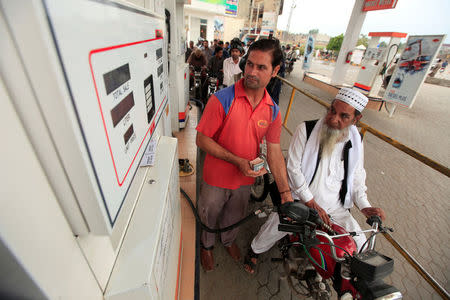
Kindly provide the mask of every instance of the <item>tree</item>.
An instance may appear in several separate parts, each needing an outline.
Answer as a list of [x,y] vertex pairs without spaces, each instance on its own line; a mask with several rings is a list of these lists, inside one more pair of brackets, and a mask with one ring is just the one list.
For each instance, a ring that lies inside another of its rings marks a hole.
[[360,38],[358,39],[357,46],[362,45],[363,45],[367,48],[368,47],[368,43],[369,39],[367,35],[361,34]]
[[315,35],[319,33],[319,29],[311,29],[309,32],[310,35]]
[[327,49],[330,50],[339,51],[341,47],[343,40],[344,36],[345,35],[341,34],[340,35],[333,37],[329,40],[329,42],[327,46]]

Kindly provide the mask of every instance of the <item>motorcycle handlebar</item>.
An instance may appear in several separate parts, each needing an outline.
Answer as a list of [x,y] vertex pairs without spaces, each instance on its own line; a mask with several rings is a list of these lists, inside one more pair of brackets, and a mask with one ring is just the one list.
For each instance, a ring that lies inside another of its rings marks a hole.
[[378,215],[374,215],[367,218],[366,223],[373,227],[375,223],[376,224],[379,226],[382,225],[382,221],[380,217]]

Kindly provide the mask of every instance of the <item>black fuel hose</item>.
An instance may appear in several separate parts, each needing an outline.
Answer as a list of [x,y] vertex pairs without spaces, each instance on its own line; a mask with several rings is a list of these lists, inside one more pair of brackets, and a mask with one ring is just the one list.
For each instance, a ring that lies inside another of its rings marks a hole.
[[254,217],[262,212],[262,210],[258,209],[239,221],[238,222],[226,227],[214,229],[210,228],[203,223],[202,222],[198,214],[197,210],[192,201],[185,191],[181,188],[180,189],[181,192],[188,202],[196,219],[197,223],[201,225],[202,229],[208,232],[213,233],[219,233],[228,231],[234,229],[253,218]]

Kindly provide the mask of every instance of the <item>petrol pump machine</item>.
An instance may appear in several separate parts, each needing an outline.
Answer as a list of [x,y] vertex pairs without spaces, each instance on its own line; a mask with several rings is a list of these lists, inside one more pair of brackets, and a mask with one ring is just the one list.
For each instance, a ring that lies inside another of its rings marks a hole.
[[[35,0],[2,2],[3,21],[9,25],[4,45],[11,45],[12,52],[23,65],[23,69],[3,52],[1,61],[2,79],[10,92],[33,145],[40,159],[66,218],[105,296],[117,299],[128,299],[134,289],[145,289],[149,299],[171,299],[176,288],[177,265],[180,250],[180,216],[176,140],[171,137],[171,121],[168,103],[169,88],[165,14],[163,1],[145,1],[153,6],[146,9],[120,1],[68,0]],[[153,168],[139,168],[140,161],[151,138],[157,142],[156,162]],[[15,95],[26,89],[33,91],[33,101]],[[28,81],[18,80],[22,74],[27,74]],[[46,147],[50,147],[57,155],[50,154]],[[44,128],[39,133],[36,128]]]
[[[392,62],[398,52],[401,39],[406,37],[407,33],[393,32],[370,32],[369,35],[370,39],[365,53],[363,57],[357,79],[354,84],[354,87],[360,91],[370,96],[378,97],[378,92],[380,89],[382,82],[380,71]],[[384,48],[379,48],[380,39],[383,38],[390,38],[388,45]]]

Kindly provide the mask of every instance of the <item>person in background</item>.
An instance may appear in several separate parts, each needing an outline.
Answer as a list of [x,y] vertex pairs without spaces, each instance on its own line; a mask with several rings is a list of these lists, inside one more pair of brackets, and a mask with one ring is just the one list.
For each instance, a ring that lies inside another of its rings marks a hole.
[[202,51],[207,61],[209,62],[210,59],[213,55],[213,50],[210,48],[207,40],[206,39],[203,43],[203,47]]
[[442,63],[442,68],[444,72],[448,64],[448,61],[446,60]]
[[392,75],[398,62],[399,58],[397,58],[393,63],[386,71],[384,75],[383,84],[384,89],[386,89],[392,77]]
[[241,45],[237,43],[232,43],[231,48],[230,46],[231,53],[231,57],[228,58],[224,60],[223,66],[224,74],[224,80],[223,82],[224,86],[230,86],[234,84],[235,83],[234,76],[234,75],[238,74],[242,72],[239,66],[239,63],[241,59],[241,55],[242,55],[244,51]]
[[[202,51],[198,48],[195,48],[194,50],[188,59],[187,63],[189,64],[190,68],[191,68],[195,71],[201,71],[201,77],[202,87],[203,87],[206,80],[206,72],[205,72],[207,65],[207,61],[205,56]],[[194,83],[194,76],[190,76],[190,87],[193,87]],[[201,91],[201,98],[203,98],[204,93],[202,88]]]
[[223,58],[226,59],[230,57],[230,55],[228,49],[224,47],[224,43],[223,41],[219,41],[218,44],[218,46],[222,48],[223,50]]
[[223,81],[223,65],[224,61],[223,54],[223,49],[219,46],[218,45],[215,49],[215,54],[209,61],[208,66],[208,70],[211,77],[216,77],[219,81],[219,85],[221,85]]
[[194,50],[194,42],[192,41],[189,42],[189,46],[186,50],[185,55],[185,62],[187,62],[190,56]]

